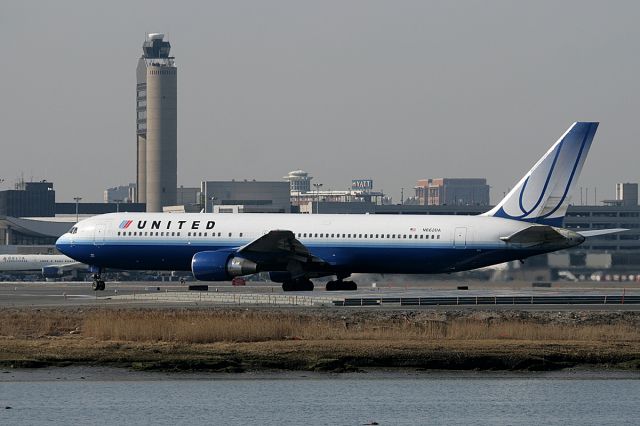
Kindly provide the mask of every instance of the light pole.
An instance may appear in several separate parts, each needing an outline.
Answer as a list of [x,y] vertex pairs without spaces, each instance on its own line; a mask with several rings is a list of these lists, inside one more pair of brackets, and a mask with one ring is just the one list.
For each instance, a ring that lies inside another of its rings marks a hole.
[[314,183],[313,186],[315,187],[316,191],[316,214],[319,213],[319,191],[323,184],[319,183]]
[[115,199],[114,202],[116,203],[117,211],[115,212],[119,213],[119,204],[124,200],[119,199]]
[[79,220],[79,201],[82,200],[82,197],[75,197],[73,198],[76,204],[76,210],[75,208],[76,214],[76,224]]

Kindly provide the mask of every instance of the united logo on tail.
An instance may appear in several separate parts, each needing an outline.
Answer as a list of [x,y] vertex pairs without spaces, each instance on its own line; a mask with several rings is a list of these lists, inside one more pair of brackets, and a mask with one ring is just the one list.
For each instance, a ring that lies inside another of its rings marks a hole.
[[598,122],[575,122],[496,207],[483,215],[500,217],[546,225],[561,226],[569,204],[571,193],[578,179],[598,126]]

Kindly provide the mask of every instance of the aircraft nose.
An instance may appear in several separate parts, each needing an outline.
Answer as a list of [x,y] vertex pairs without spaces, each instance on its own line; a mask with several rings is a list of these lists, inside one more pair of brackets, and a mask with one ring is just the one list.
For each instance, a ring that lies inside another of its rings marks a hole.
[[57,250],[64,254],[66,254],[64,251],[65,247],[68,242],[68,239],[67,234],[63,235],[57,239],[55,245]]

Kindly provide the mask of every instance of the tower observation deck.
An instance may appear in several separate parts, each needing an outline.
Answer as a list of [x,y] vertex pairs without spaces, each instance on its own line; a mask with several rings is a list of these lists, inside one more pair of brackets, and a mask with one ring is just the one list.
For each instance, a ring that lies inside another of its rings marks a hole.
[[137,80],[136,91],[137,177],[137,201],[146,203],[148,212],[161,212],[163,206],[175,205],[177,186],[177,70],[174,59],[170,54],[171,47],[169,41],[164,40],[164,34],[154,33],[148,34],[143,44],[143,54],[138,61],[136,73]]

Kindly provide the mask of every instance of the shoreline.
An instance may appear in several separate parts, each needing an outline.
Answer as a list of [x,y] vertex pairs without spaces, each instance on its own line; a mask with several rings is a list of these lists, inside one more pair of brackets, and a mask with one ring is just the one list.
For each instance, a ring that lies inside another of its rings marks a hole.
[[539,380],[640,380],[640,371],[587,368],[580,367],[553,371],[517,371],[427,370],[370,368],[359,372],[347,372],[343,373],[298,371],[251,371],[240,373],[229,373],[198,371],[181,371],[177,372],[157,371],[140,371],[119,367],[71,365],[66,367],[20,368],[9,369],[0,367],[0,383],[37,382],[67,382],[71,381],[110,382],[163,381],[167,380],[180,381],[221,380],[229,381],[240,380],[391,380],[440,380],[481,379],[510,380],[514,379]]

